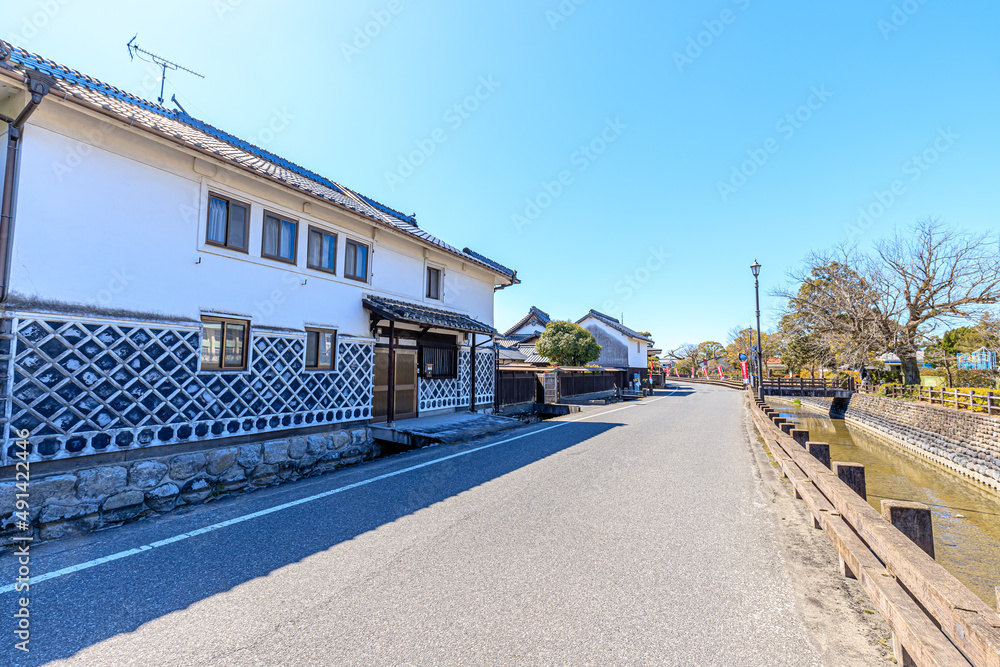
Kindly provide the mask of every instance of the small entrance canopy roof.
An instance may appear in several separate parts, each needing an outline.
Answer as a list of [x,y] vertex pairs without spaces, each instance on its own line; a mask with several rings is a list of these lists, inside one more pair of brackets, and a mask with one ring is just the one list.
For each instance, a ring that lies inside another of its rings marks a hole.
[[425,327],[445,329],[463,332],[486,334],[491,336],[497,333],[495,329],[467,315],[455,312],[373,295],[366,295],[362,301],[362,306],[371,313],[372,327],[382,320],[387,320],[399,323],[412,324]]

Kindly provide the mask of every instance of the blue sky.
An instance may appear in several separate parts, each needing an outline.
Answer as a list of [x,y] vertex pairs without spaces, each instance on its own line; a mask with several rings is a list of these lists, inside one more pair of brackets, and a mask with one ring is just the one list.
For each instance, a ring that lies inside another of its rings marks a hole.
[[[1000,81],[1000,4],[983,0],[949,4],[942,0],[634,2],[579,0],[492,3],[383,1],[320,2],[244,0],[144,1],[27,0],[4,10],[0,37],[153,100],[159,87],[147,64],[130,61],[124,44],[138,32],[138,44],[206,75],[168,74],[166,98],[175,93],[188,112],[404,211],[416,212],[423,227],[454,245],[470,247],[516,269],[524,284],[497,293],[497,327],[511,325],[534,304],[558,318],[578,318],[590,308],[605,309],[668,347],[724,337],[732,326],[753,321],[753,282],[748,266],[758,258],[765,294],[811,249],[828,247],[849,237],[864,245],[923,216],[935,216],[974,230],[997,229]],[[764,296],[764,324],[773,323],[781,303]],[[859,208],[870,212],[859,226]]]

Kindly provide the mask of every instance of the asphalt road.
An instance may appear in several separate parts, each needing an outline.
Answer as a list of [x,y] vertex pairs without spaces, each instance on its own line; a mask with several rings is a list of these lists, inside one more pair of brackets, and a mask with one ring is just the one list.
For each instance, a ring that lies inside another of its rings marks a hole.
[[[74,539],[33,546],[34,577],[177,536],[187,537],[31,585],[31,653],[13,651],[14,592],[0,593],[2,664],[131,665],[616,665],[811,665],[824,663],[796,610],[795,586],[778,533],[784,529],[767,500],[746,429],[741,393],[699,385],[641,401],[599,408],[472,443],[425,449]],[[196,535],[192,531],[303,499],[297,504]],[[0,585],[13,581],[16,566],[10,554],[3,556]]]

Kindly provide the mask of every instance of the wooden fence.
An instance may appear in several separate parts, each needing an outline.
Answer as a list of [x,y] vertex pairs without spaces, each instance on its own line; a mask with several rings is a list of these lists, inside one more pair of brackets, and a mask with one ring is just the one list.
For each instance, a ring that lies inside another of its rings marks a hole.
[[[864,499],[864,468],[858,464],[831,462],[828,444],[809,441],[809,431],[797,429],[767,405],[754,400],[753,419],[768,449],[794,490],[809,508],[816,528],[824,530],[840,554],[842,573],[858,580],[893,631],[893,649],[900,664],[1000,667],[1000,616],[933,559],[933,546],[925,552],[931,524],[931,509],[926,506],[882,499],[882,515]],[[900,529],[913,530],[918,521],[901,519],[897,524],[896,508],[923,513],[923,544],[918,545],[915,534],[905,535]]]
[[[962,392],[958,388],[950,389],[909,385],[905,386],[893,385],[886,385],[883,392],[886,397],[924,402],[934,405],[939,405],[955,409],[984,413],[989,415],[1000,414],[1000,396],[995,395],[993,391],[978,393],[972,388]],[[862,392],[873,394],[878,393],[879,389],[870,385],[863,385]]]
[[527,403],[545,402],[540,396],[541,386],[536,373],[526,372],[519,373],[499,372],[497,380],[497,397],[498,407]]
[[618,373],[603,372],[559,373],[559,397],[570,397],[601,392],[612,391],[620,387]]

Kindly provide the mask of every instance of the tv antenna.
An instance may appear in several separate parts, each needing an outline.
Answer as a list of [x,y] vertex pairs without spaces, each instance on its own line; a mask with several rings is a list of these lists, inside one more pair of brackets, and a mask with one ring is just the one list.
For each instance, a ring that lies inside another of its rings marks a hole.
[[131,61],[137,53],[142,60],[153,63],[161,68],[161,89],[158,102],[161,106],[164,104],[164,89],[166,77],[166,72],[168,69],[173,70],[185,71],[200,78],[205,78],[204,76],[196,72],[139,47],[136,43],[137,34],[128,42],[127,46]]

